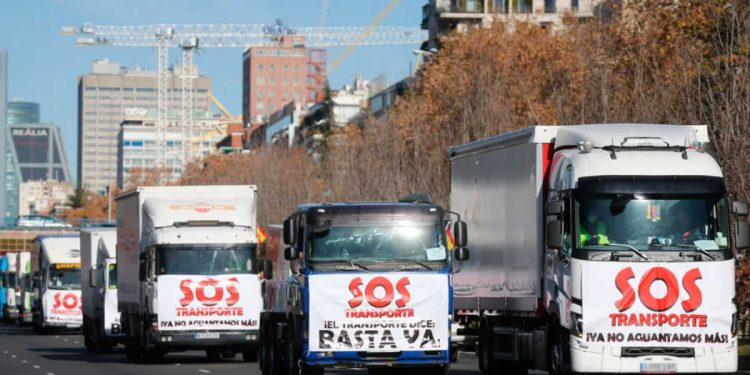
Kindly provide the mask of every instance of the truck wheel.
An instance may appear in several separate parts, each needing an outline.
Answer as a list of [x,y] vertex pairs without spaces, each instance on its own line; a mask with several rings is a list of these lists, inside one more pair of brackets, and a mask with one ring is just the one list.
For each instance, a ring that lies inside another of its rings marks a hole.
[[243,359],[246,362],[257,362],[258,360],[258,347],[254,345],[247,347],[243,349],[242,353]]
[[89,353],[93,353],[97,351],[98,347],[92,337],[91,330],[91,324],[90,320],[86,317],[83,318],[82,332],[84,339],[84,345]]
[[221,351],[218,349],[207,349],[206,351],[206,355],[209,361],[212,362],[216,362],[220,361],[221,357]]
[[284,337],[285,345],[285,349],[284,354],[285,358],[284,365],[285,375],[295,375],[300,374],[299,357],[297,351],[296,338],[296,334],[294,326],[294,321],[290,320],[287,324]]
[[136,363],[140,361],[142,356],[141,353],[141,348],[139,344],[135,342],[134,343],[132,339],[128,339],[125,344],[126,360],[131,363]]
[[480,321],[479,334],[479,347],[478,353],[479,367],[483,374],[488,375],[493,375],[498,373],[499,371],[498,361],[494,359],[494,341],[492,327],[488,319],[484,318]]
[[566,375],[570,373],[569,348],[569,333],[554,320],[550,329],[549,362],[550,375]]
[[271,318],[265,320],[261,323],[260,340],[260,364],[262,375],[274,375],[274,369],[279,369],[275,348],[276,344],[275,335],[275,330],[276,322]]

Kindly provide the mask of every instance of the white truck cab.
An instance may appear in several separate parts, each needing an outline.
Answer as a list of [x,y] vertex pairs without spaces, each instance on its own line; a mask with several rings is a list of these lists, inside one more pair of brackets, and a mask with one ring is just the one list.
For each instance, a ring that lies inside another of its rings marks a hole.
[[32,323],[37,332],[50,328],[80,328],[82,323],[81,296],[80,238],[78,234],[64,234],[62,235],[40,235],[35,240],[35,249],[32,253],[32,267],[34,282],[34,297],[32,311]]

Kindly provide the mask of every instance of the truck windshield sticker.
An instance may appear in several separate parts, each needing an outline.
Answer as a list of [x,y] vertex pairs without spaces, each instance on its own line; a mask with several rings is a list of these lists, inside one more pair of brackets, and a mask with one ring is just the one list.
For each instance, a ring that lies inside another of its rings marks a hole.
[[425,251],[427,258],[428,261],[440,261],[446,259],[446,253],[445,249],[441,245],[440,247],[426,248]]
[[158,293],[159,299],[158,308],[159,330],[190,330],[194,329],[209,330],[238,329],[258,329],[260,312],[262,305],[259,281],[257,275],[216,275],[212,276],[198,275],[166,275],[158,277]]
[[314,275],[309,278],[311,301],[310,305],[309,342],[311,351],[351,351],[386,352],[401,351],[446,350],[450,344],[448,333],[448,275],[424,274],[350,274]]
[[731,343],[731,325],[734,308],[731,301],[734,297],[734,288],[726,286],[734,283],[734,260],[716,262],[686,263],[653,263],[583,262],[583,334],[586,341],[592,343],[604,343],[615,346],[683,346],[700,343],[725,346]]

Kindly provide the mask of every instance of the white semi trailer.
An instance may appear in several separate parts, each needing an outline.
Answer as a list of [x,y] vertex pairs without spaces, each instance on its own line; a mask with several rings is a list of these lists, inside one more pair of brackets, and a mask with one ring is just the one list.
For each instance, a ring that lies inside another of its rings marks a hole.
[[[747,204],[729,201],[721,168],[703,148],[709,140],[706,126],[619,124],[615,125],[539,126],[449,148],[451,167],[451,209],[459,213],[472,230],[468,245],[473,254],[461,273],[454,275],[456,319],[479,335],[479,366],[486,375],[502,370],[524,373],[530,368],[560,373],[731,373],[737,371],[736,307],[733,302],[735,261],[732,248],[748,248]],[[730,227],[730,211],[742,217]]]
[[81,247],[82,269],[81,277],[83,316],[83,328],[84,344],[89,351],[96,351],[102,349],[110,349],[123,339],[120,322],[120,315],[117,308],[117,268],[115,247],[117,231],[115,227],[88,228],[81,231]]
[[246,186],[190,186],[140,187],[117,196],[117,231],[118,303],[125,340],[126,353],[130,361],[156,361],[167,351],[179,349],[204,349],[211,360],[242,353],[245,361],[257,361],[259,318],[263,303],[258,275],[256,225],[256,187]]

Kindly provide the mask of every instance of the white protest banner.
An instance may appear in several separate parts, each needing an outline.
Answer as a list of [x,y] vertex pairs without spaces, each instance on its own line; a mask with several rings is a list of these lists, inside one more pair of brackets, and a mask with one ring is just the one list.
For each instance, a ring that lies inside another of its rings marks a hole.
[[688,346],[696,344],[725,345],[731,343],[731,322],[734,309],[732,302],[734,295],[734,260],[727,261],[666,263],[649,262],[631,263],[609,262],[584,262],[582,278],[583,298],[583,327],[584,339],[591,343],[604,343],[615,346]]
[[382,274],[370,273],[346,273],[313,275],[309,277],[310,302],[309,341],[311,351],[358,351],[381,352],[436,350],[447,350],[450,344],[448,328],[449,300],[448,274],[391,273]]
[[260,292],[260,285],[257,275],[217,275],[213,276],[197,275],[164,275],[158,277],[158,317],[160,330],[259,330],[259,317],[263,304]]
[[69,324],[82,324],[83,319],[82,315],[81,294],[81,290],[49,290],[44,293],[43,303],[45,320],[50,323]]

